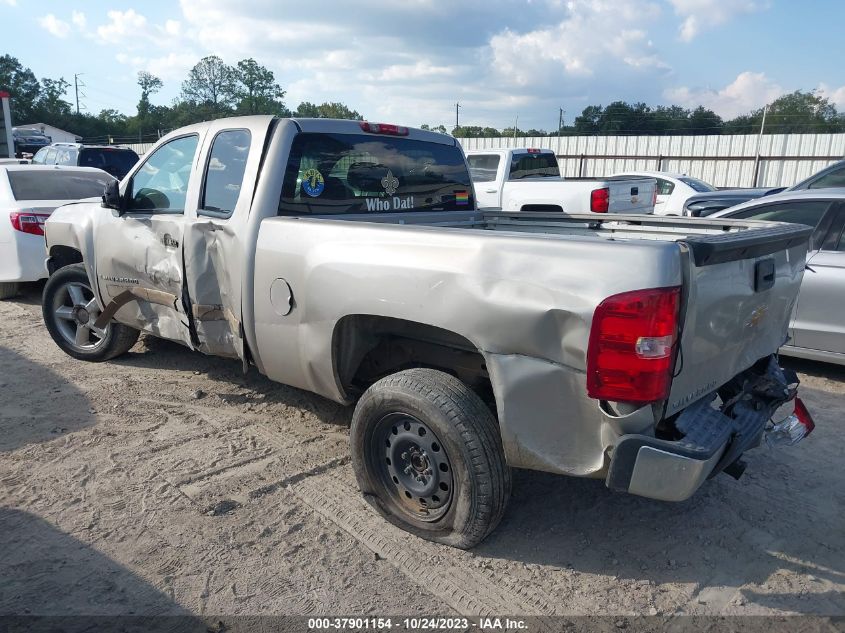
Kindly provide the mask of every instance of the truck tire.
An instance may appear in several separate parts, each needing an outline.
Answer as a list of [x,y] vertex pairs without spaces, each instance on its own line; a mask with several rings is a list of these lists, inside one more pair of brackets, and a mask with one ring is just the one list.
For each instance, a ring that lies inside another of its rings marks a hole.
[[42,302],[42,312],[45,325],[56,344],[66,353],[76,359],[97,362],[109,360],[126,352],[136,343],[140,334],[138,330],[114,322],[108,323],[102,331],[92,326],[100,311],[83,264],[74,264],[60,269],[50,277],[45,285]]
[[15,282],[0,282],[0,300],[11,298],[17,295],[19,288],[19,284]]
[[421,538],[463,549],[471,548],[483,540],[497,525],[503,516],[511,488],[511,472],[505,461],[497,421],[479,396],[460,380],[446,373],[430,369],[409,369],[383,378],[368,389],[357,403],[351,425],[351,444],[352,462],[358,484],[366,500],[391,523]]

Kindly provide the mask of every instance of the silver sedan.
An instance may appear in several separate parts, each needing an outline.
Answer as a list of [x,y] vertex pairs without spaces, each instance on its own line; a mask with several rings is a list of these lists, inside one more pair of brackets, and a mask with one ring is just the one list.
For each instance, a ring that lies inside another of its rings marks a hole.
[[792,222],[813,226],[815,230],[811,237],[806,268],[799,297],[793,313],[790,329],[791,340],[781,350],[781,354],[845,365],[845,234],[845,187],[784,192],[744,203],[716,214],[712,217]]

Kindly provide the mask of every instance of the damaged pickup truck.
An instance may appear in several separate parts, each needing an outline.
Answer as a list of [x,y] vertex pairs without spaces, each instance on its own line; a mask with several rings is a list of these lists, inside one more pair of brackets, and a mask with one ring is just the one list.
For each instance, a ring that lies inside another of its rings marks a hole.
[[[740,476],[743,452],[764,440],[792,444],[812,430],[812,419],[796,397],[797,377],[779,367],[775,353],[787,338],[789,317],[803,276],[810,227],[754,221],[478,211],[464,153],[450,136],[391,125],[349,121],[249,117],[217,120],[180,129],[163,138],[121,182],[107,188],[102,202],[85,201],[59,208],[45,224],[50,278],[44,290],[43,315],[53,340],[78,360],[105,361],[129,350],[141,332],[179,342],[196,351],[238,359],[271,378],[355,407],[351,428],[353,466],[363,495],[386,519],[423,538],[466,549],[481,541],[501,520],[511,490],[511,466],[604,480],[611,489],[662,500],[683,501],[719,471]],[[776,424],[771,421],[777,409],[794,399],[795,414]]]

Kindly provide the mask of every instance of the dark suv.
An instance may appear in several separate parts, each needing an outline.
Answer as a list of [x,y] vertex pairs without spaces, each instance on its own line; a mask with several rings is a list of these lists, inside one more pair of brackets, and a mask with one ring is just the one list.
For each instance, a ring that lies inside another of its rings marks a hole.
[[32,164],[61,165],[69,165],[100,168],[118,179],[122,179],[135,164],[139,160],[139,156],[130,148],[121,146],[84,145],[75,143],[55,143],[47,147],[42,148],[32,159]]
[[35,129],[21,128],[13,128],[12,131],[15,157],[21,158],[23,153],[34,154],[52,142],[50,137],[47,136],[39,130]]

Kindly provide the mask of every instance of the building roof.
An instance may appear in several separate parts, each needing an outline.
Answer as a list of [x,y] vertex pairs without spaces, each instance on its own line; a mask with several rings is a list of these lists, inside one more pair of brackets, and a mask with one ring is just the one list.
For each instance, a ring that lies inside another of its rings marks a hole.
[[82,136],[73,132],[68,131],[49,124],[38,122],[39,123],[18,124],[13,127],[20,129],[32,129],[49,128],[66,134],[71,135],[79,139],[83,138]]

